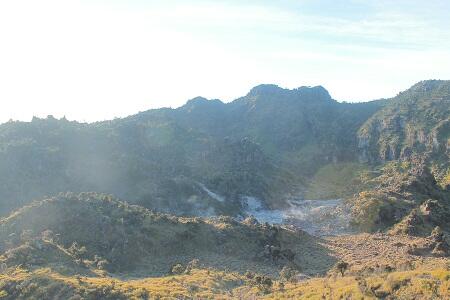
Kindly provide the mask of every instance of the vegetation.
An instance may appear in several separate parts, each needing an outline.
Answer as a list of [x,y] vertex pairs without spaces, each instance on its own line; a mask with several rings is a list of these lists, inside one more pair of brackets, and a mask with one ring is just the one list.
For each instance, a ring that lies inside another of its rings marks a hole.
[[219,271],[212,269],[196,269],[188,274],[171,275],[162,277],[125,280],[121,278],[96,276],[65,276],[46,268],[30,271],[18,268],[9,270],[5,273],[0,275],[0,292],[3,299],[54,298],[77,299],[247,299],[251,298],[266,299],[339,299],[346,298],[377,299],[381,298],[392,299],[444,299],[450,296],[450,270],[446,267],[427,263],[419,265],[412,270],[396,270],[389,272],[374,272],[369,275],[362,276],[357,274],[351,274],[343,276],[308,279],[304,281],[281,281],[260,275],[249,278],[239,273]]
[[364,176],[368,173],[369,167],[363,164],[347,162],[348,163],[334,163],[326,165],[319,169],[316,173],[308,186],[304,196],[307,199],[329,199],[349,197],[358,192],[365,180]]

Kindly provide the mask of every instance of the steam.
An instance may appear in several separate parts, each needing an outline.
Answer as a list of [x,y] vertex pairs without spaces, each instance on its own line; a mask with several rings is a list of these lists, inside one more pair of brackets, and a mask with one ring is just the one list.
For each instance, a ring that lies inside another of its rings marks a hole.
[[222,203],[225,202],[225,198],[224,197],[217,194],[208,189],[204,184],[198,182],[197,184],[199,185],[201,189],[207,193],[210,197]]
[[270,210],[264,207],[261,201],[254,197],[247,196],[242,198],[242,203],[245,208],[245,213],[255,217],[258,221],[262,223],[266,222],[272,224],[286,224],[293,225],[311,234],[316,236],[349,234],[351,231],[349,224],[349,212],[343,207],[341,199],[319,200],[310,200],[294,199],[288,200],[289,208],[284,210]]

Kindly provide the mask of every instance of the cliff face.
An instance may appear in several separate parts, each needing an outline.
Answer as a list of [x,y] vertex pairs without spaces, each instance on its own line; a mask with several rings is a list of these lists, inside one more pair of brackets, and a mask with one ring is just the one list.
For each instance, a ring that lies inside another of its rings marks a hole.
[[450,123],[450,81],[442,81],[432,80],[421,82],[390,100],[386,106],[372,116],[358,131],[358,139],[359,157],[361,161],[377,163],[410,157],[414,153],[420,153],[443,159],[449,159]]

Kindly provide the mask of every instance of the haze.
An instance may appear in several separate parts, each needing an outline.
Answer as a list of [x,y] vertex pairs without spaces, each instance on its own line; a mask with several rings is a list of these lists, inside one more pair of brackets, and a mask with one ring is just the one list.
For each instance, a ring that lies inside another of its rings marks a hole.
[[450,78],[450,58],[448,54],[450,40],[449,1],[340,1],[338,6],[335,1],[166,1],[15,1],[0,1],[0,123],[9,120],[30,120],[33,115],[43,117],[50,115],[83,121],[92,121],[124,116],[151,108],[180,106],[188,99],[199,95],[229,101],[246,94],[251,87],[261,83],[274,83],[284,87],[292,88],[302,85],[322,85],[328,89],[333,97],[341,101],[362,101],[391,96],[423,79]]

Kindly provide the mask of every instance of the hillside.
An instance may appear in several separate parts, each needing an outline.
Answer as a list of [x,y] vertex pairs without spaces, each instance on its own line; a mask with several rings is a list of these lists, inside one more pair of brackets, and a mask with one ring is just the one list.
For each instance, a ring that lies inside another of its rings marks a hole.
[[[227,270],[244,272],[248,269],[258,270],[262,273],[276,273],[285,265],[301,266],[304,271],[312,274],[324,272],[333,265],[334,259],[328,256],[326,250],[314,238],[299,230],[269,225],[260,224],[250,219],[243,222],[238,222],[228,217],[221,217],[213,219],[191,218],[181,218],[152,212],[141,207],[128,205],[109,196],[90,193],[76,194],[66,194],[33,203],[20,209],[6,218],[0,220],[0,250],[4,255],[6,266],[17,265],[33,268],[52,265],[59,269],[76,269],[87,274],[100,270],[106,270],[115,274],[126,272],[127,277],[165,275],[175,263],[186,264],[195,259],[200,259],[203,265],[220,269],[226,266]],[[264,256],[266,245],[276,247],[282,252],[276,263]],[[315,259],[311,259],[310,253],[314,253]],[[283,256],[286,251],[290,256]]]
[[450,82],[441,80],[430,80],[420,82],[390,100],[387,105],[373,115],[360,129],[358,133],[358,142],[361,153],[361,160],[377,163],[392,160],[407,158],[414,154],[426,155],[430,160],[438,177],[443,178],[449,166],[450,144]]
[[288,227],[258,224],[253,218],[238,222],[226,217],[216,218],[182,218],[152,212],[142,207],[132,206],[106,195],[85,193],[80,195],[68,194],[35,202],[0,220],[0,298],[5,299],[37,299],[44,298],[67,299],[301,299],[339,298],[390,299],[404,298],[429,299],[444,299],[449,296],[450,275],[448,254],[435,249],[450,249],[438,230],[428,237],[413,237],[408,235],[386,234],[365,234],[333,237],[322,239],[312,237],[301,231]]
[[365,232],[373,232],[379,230],[388,230],[394,227],[397,232],[405,234],[427,236],[437,226],[450,233],[449,221],[450,217],[450,191],[441,187],[438,183],[427,165],[420,156],[413,156],[403,161],[393,161],[386,164],[381,168],[365,174],[366,176],[359,185],[358,192],[346,199],[346,204],[352,212],[352,221],[354,226]]

